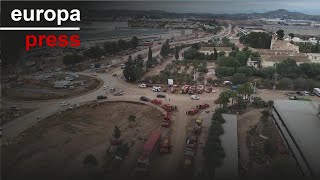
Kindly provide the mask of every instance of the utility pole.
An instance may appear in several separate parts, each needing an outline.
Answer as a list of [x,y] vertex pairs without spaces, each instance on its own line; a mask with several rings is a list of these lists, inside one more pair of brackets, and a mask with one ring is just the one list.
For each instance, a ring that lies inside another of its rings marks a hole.
[[277,77],[278,73],[277,75],[276,63],[275,65],[275,76],[274,74],[275,78],[274,85],[273,86],[273,90],[276,90]]

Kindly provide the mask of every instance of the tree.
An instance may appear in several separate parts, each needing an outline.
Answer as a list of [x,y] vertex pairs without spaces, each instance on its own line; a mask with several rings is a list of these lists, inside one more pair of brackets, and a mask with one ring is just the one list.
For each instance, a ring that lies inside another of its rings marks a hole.
[[284,30],[279,30],[276,32],[277,36],[278,41],[279,40],[283,40],[284,36]]
[[132,60],[131,54],[129,57],[126,63],[125,62],[125,67],[123,71],[124,76],[128,82],[134,82],[138,80],[143,76],[144,70],[144,62],[141,55],[139,54],[135,60]]
[[104,55],[105,54],[105,50],[99,47],[100,46],[95,46],[93,47],[88,48],[90,49],[85,50],[83,54],[85,54],[83,55],[89,58],[97,59]]
[[94,155],[90,154],[86,155],[86,156],[83,161],[83,163],[85,167],[90,166],[98,166],[98,161]]
[[294,34],[293,33],[289,33],[289,36],[292,40],[294,38]]
[[137,47],[139,43],[139,40],[135,35],[131,40],[132,47],[135,48]]
[[239,39],[240,42],[248,46],[255,48],[269,49],[270,48],[272,36],[268,33],[260,32],[251,32],[250,34],[241,36]]
[[148,58],[146,62],[146,68],[151,68],[154,64],[153,60],[151,47],[149,47],[148,56]]
[[66,55],[63,57],[63,64],[68,65],[72,65],[82,62],[84,59],[84,57],[80,55],[73,53],[74,54]]
[[248,80],[249,79],[245,76],[246,75],[241,73],[237,73],[235,74],[231,77],[231,81],[232,83],[237,85],[239,84],[243,84],[247,82]]
[[207,83],[213,85],[214,83],[213,79],[214,78],[210,77],[206,79]]
[[169,40],[167,39],[165,43],[166,44],[163,44],[161,49],[160,54],[162,57],[167,57],[170,53],[170,49]]
[[133,122],[135,121],[136,117],[135,115],[131,115],[128,117],[128,121]]
[[282,78],[279,82],[277,86],[277,89],[288,90],[292,90],[293,88],[293,81],[289,78]]
[[121,135],[121,132],[119,127],[117,126],[115,126],[113,132],[113,134],[112,134],[115,139],[119,139]]
[[179,50],[177,45],[175,48],[175,59],[178,60],[179,58]]
[[218,53],[215,47],[214,50],[214,60],[217,60],[218,58]]

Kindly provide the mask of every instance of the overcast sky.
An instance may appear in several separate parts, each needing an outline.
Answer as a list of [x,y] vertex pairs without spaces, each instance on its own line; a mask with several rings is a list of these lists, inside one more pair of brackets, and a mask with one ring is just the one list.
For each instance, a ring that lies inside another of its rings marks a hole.
[[126,0],[127,2],[124,2],[120,0],[105,8],[110,9],[121,9],[144,10],[164,10],[169,12],[186,13],[190,12],[191,13],[244,13],[259,12],[263,12],[280,9],[286,9],[290,11],[294,11],[301,12],[307,14],[320,15],[320,0],[209,0],[205,1],[197,0],[190,1],[182,0],[169,1],[163,0],[146,0],[142,2],[128,2],[129,1],[137,1],[135,0]]

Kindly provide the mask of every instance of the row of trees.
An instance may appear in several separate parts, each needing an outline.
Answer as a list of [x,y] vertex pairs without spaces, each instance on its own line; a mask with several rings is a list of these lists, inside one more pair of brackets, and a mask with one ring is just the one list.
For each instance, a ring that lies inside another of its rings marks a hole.
[[247,48],[245,48],[241,51],[235,50],[230,53],[228,57],[222,56],[218,56],[218,60],[217,63],[219,66],[228,67],[237,67],[246,66],[247,64],[248,59],[251,58],[251,60],[256,61],[257,61],[259,68],[261,65],[261,61],[259,53],[255,52],[253,52]]
[[139,44],[139,40],[138,38],[134,36],[131,40],[128,41],[120,39],[120,40],[112,42],[108,42],[104,43],[104,47],[105,53],[113,55],[124,50],[133,49],[135,49]]
[[272,36],[268,33],[262,32],[251,32],[251,33],[247,35],[243,35],[239,38],[240,42],[247,45],[248,46],[255,48],[268,49],[270,48]]
[[188,49],[188,50],[184,52],[184,59],[189,60],[217,60],[218,56],[217,50],[214,47],[214,53],[213,53],[209,55],[203,54],[205,53],[200,53],[197,49],[193,48],[192,48]]
[[299,51],[303,53],[320,53],[320,47],[319,40],[316,44],[308,43],[304,42],[306,43],[297,43],[297,44],[299,47]]
[[225,110],[221,108],[217,108],[214,113],[211,120],[212,121],[211,126],[210,125],[206,143],[203,149],[203,153],[205,161],[205,164],[210,177],[214,177],[215,171],[215,169],[221,166],[225,157],[225,153],[221,143],[220,136],[224,134],[224,130],[223,129],[222,124],[225,123],[225,120],[221,114],[226,112]]
[[222,105],[222,109],[226,109],[227,108],[229,103],[231,98],[231,110],[239,109],[243,109],[247,107],[246,106],[247,102],[250,102],[251,95],[253,94],[253,86],[249,83],[248,82],[238,86],[236,91],[228,90],[222,91],[219,95],[218,101],[220,104],[220,108]]

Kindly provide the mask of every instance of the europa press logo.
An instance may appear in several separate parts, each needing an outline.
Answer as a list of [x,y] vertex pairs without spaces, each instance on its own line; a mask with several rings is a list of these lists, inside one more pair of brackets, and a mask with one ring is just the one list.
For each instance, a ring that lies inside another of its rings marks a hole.
[[[55,9],[57,10],[49,9],[15,9],[11,11],[11,20],[14,22],[22,22],[20,21],[28,22],[32,22],[34,23],[43,21],[50,22],[56,22],[56,26],[52,27],[43,27],[39,26],[35,27],[34,26],[30,27],[0,27],[0,30],[11,31],[37,31],[41,32],[46,31],[80,31],[80,27],[62,27],[63,22],[69,21],[76,22],[81,22],[80,9],[73,9],[69,11],[65,9]],[[41,35],[27,34],[25,38],[25,48],[28,52],[31,48],[37,47],[41,47],[45,45],[49,47],[57,47],[55,46],[64,47],[70,46],[72,47],[76,47],[80,46],[80,36],[76,34],[68,35],[64,34],[56,36],[52,34],[50,35],[44,33]]]

